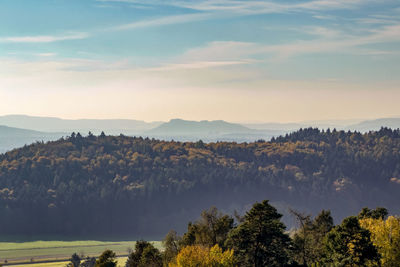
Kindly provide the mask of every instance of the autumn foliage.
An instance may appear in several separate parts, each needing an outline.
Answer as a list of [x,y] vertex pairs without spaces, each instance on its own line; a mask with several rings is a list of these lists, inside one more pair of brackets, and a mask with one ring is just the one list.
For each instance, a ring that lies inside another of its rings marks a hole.
[[173,262],[168,265],[171,267],[231,267],[235,266],[235,262],[234,257],[233,250],[227,250],[223,252],[221,248],[217,245],[210,248],[198,245],[194,245],[192,246],[187,246],[182,249],[177,256],[174,263]]
[[389,267],[400,266],[400,218],[392,216],[389,216],[386,220],[381,218],[376,219],[374,218],[365,218],[360,220],[361,226],[370,231],[371,235],[371,239],[373,243],[377,248],[381,256],[381,265],[385,267],[387,266]]

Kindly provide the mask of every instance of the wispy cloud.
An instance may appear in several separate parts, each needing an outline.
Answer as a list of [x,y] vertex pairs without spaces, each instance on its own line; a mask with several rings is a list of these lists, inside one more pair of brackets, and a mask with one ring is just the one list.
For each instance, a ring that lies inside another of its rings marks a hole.
[[309,35],[317,36],[321,38],[331,39],[336,38],[344,34],[340,31],[336,29],[329,28],[320,26],[305,26],[296,29],[297,31],[305,33]]
[[163,66],[143,69],[145,71],[165,71],[184,70],[205,69],[215,68],[229,66],[247,64],[251,63],[251,61],[247,60],[241,60],[239,61],[203,61],[193,62],[181,63],[167,64]]
[[302,2],[284,3],[277,1],[229,1],[231,0],[213,1],[209,0],[207,1],[180,1],[178,5],[199,10],[225,10],[238,11],[248,13],[270,13],[293,12],[308,10],[326,10],[347,9],[351,9],[363,4],[370,2],[369,0],[318,0]]
[[38,55],[36,56],[45,57],[52,57],[57,55],[57,53],[39,53],[35,55]]
[[366,18],[359,18],[355,19],[355,21],[361,24],[371,24],[369,25],[378,24],[393,24],[399,21],[392,19],[374,18],[368,17]]
[[120,2],[151,5],[167,5],[190,9],[200,11],[214,12],[219,11],[246,14],[275,13],[297,12],[302,11],[318,11],[329,10],[352,9],[362,5],[378,1],[376,0],[315,0],[302,2],[284,3],[277,1],[265,0],[267,1],[253,0],[249,1],[237,0],[202,0],[190,1],[168,0],[164,1],[156,0],[97,0],[101,2]]
[[177,15],[167,16],[156,18],[151,18],[147,19],[124,24],[105,29],[107,31],[114,31],[127,30],[141,28],[160,26],[164,25],[179,24],[195,21],[203,20],[208,18],[212,15],[208,14],[199,13],[201,14],[191,14]]
[[372,44],[394,42],[400,42],[400,24],[382,27],[378,29],[368,31],[363,35],[355,36],[332,29],[321,27],[304,27],[299,29],[299,31],[305,31],[318,37],[311,40],[301,40],[273,45],[250,42],[232,42],[234,41],[210,42],[205,46],[192,49],[186,52],[183,56],[184,58],[199,61],[206,61],[212,59],[236,61],[245,60],[252,64],[251,58],[256,58],[261,59],[267,56],[276,60],[283,60],[301,54],[332,53],[336,53],[359,54],[375,56],[394,55],[393,51],[372,49],[364,47]]
[[297,8],[301,8],[309,10],[331,10],[348,9],[352,9],[357,7],[358,6],[367,4],[373,1],[369,0],[313,0],[315,1],[310,1],[297,4],[293,5]]
[[313,19],[314,18],[322,20],[334,20],[337,18],[334,16],[330,15],[326,15],[316,14],[318,15],[313,15]]
[[187,61],[192,61],[197,62],[214,60],[223,61],[235,61],[246,60],[246,62],[249,62],[249,56],[257,54],[259,49],[258,44],[249,42],[225,41],[215,41],[209,43],[204,47],[199,47],[190,49],[181,56],[180,60]]
[[73,33],[75,34],[70,34],[58,36],[49,35],[27,36],[20,36],[4,37],[0,37],[0,42],[3,43],[49,43],[62,41],[84,39],[89,37],[89,33]]
[[107,4],[97,4],[95,5],[94,6],[94,7],[99,8],[115,8],[115,6]]
[[[332,38],[322,38],[304,41],[297,41],[290,43],[279,45],[262,45],[259,49],[260,52],[271,53],[275,53],[276,56],[280,58],[285,58],[299,54],[307,54],[329,52],[334,52],[356,54],[360,53],[360,47],[363,47],[362,51],[366,54],[369,54],[368,51],[373,51],[373,54],[377,55],[378,51],[376,50],[370,50],[362,46],[365,46],[373,44],[393,42],[400,42],[400,24],[398,25],[393,25],[382,27],[378,29],[371,30],[367,33],[363,35],[354,36],[337,32],[330,33],[330,31],[327,31]],[[389,54],[391,52],[385,51],[379,51],[381,55]]]

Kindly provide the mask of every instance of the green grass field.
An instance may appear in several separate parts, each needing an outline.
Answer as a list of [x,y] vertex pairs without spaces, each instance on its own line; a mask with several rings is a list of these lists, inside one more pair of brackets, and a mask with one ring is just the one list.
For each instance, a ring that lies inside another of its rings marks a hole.
[[[127,255],[128,253],[128,248],[134,248],[135,241],[108,242],[96,241],[36,241],[34,242],[13,243],[7,242],[0,242],[0,263],[3,265],[6,259],[10,263],[23,263],[32,267],[57,266],[65,266],[65,262],[44,263],[36,264],[27,264],[29,263],[37,261],[65,260],[70,258],[73,253],[82,254],[86,256],[99,256],[104,250],[109,249],[113,250],[118,256]],[[161,249],[161,242],[155,241],[154,244],[157,248]],[[16,265],[19,266],[26,266],[24,265]]]
[[[62,262],[56,262],[42,263],[24,264],[12,265],[15,267],[64,267],[70,262],[68,261],[64,261]],[[127,259],[127,257],[119,257],[118,260],[118,267],[124,267]]]
[[[54,262],[44,263],[22,264],[14,265],[12,266],[19,267],[64,267],[70,262],[68,261],[65,261],[61,262]],[[120,257],[116,260],[118,260],[118,267],[124,267],[127,259],[127,257]]]

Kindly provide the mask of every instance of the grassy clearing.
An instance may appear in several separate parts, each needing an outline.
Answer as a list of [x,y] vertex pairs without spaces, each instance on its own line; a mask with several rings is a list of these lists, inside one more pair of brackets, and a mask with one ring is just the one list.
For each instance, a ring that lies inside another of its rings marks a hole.
[[[42,249],[46,248],[63,247],[69,247],[74,246],[72,247],[87,246],[92,246],[108,244],[113,243],[113,242],[91,241],[35,241],[33,242],[24,242],[20,243],[16,242],[17,243],[5,242],[0,242],[0,251],[4,250],[8,250],[31,249],[35,249],[39,248]],[[115,243],[119,243],[121,242],[117,242]]]
[[12,266],[19,267],[64,267],[70,262],[66,261],[64,262],[54,262],[46,263],[28,264],[14,265]]
[[[20,262],[25,263],[31,262],[31,258],[34,261],[53,260],[59,260],[68,259],[73,253],[82,254],[86,256],[99,256],[104,250],[109,249],[113,250],[118,255],[127,255],[128,248],[134,248],[136,241],[107,242],[97,241],[37,241],[33,242],[14,243],[4,242],[0,242],[0,263],[2,263],[6,260],[10,263]],[[48,263],[40,265],[38,264],[29,264],[29,266],[65,266],[65,264],[61,265],[58,263],[52,263],[52,265],[45,265]],[[154,244],[157,248],[161,248],[161,242],[154,242]]]
[[[62,262],[58,262],[42,263],[32,264],[28,264],[12,265],[15,267],[65,267],[69,262],[70,261],[66,261]],[[122,257],[118,258],[118,267],[124,267],[127,259],[127,257]]]

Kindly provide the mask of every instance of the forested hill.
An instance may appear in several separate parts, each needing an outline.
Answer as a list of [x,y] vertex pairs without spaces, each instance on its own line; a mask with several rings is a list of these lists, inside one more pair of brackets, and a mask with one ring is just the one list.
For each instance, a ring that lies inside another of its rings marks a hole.
[[83,137],[79,134],[50,143],[37,143],[0,155],[0,235],[56,235],[90,237],[160,238],[170,229],[184,230],[188,221],[196,218],[200,211],[213,205],[227,212],[242,211],[255,201],[269,199],[283,210],[289,207],[315,214],[322,209],[330,209],[337,219],[356,213],[363,207],[385,206],[390,212],[400,214],[400,130],[385,129],[364,134],[339,131],[321,131],[311,128],[298,131],[284,137],[275,138],[271,142],[237,143],[170,142],[122,136],[93,136]]

